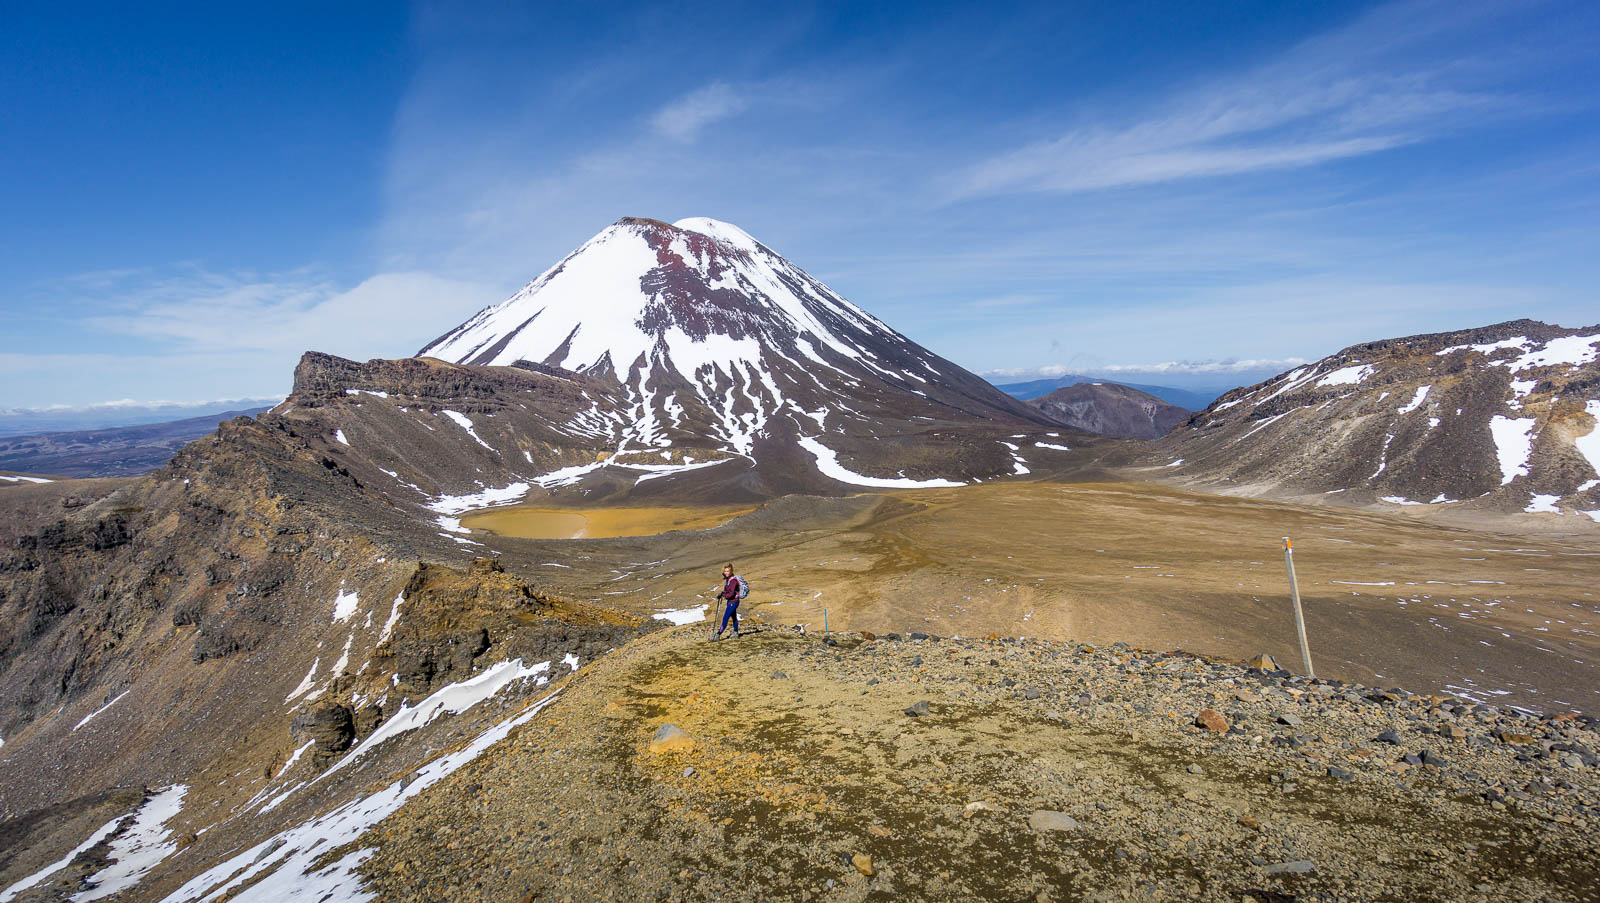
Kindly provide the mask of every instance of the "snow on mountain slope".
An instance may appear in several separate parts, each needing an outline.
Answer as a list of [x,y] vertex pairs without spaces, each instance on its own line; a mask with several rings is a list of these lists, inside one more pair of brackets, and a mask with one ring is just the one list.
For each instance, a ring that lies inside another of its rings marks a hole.
[[[482,311],[421,350],[417,356],[476,366],[532,365],[602,380],[620,395],[620,403],[597,398],[566,421],[569,429],[609,442],[612,457],[693,445],[756,460],[784,456],[792,465],[800,437],[850,456],[852,468],[868,477],[906,480],[975,478],[1011,471],[1010,459],[993,448],[954,473],[900,473],[907,467],[924,470],[916,455],[887,460],[862,441],[929,434],[937,425],[974,425],[1011,430],[1044,427],[1050,421],[966,371],[920,347],[735,226],[703,217],[671,223],[627,217],[598,234],[506,301]],[[813,455],[816,468],[826,455]]]
[[1358,345],[1253,386],[1228,393],[1159,443],[1162,456],[1185,459],[1177,473],[1189,479],[1234,485],[1246,491],[1342,492],[1341,499],[1392,504],[1451,506],[1534,513],[1600,513],[1600,454],[1593,453],[1600,430],[1600,326],[1571,330],[1526,319],[1471,330],[1401,338]]

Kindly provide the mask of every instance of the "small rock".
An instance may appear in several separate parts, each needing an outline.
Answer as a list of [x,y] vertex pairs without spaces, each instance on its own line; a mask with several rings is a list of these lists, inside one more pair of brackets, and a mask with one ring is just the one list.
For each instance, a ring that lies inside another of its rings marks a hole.
[[1245,661],[1246,667],[1269,671],[1275,671],[1280,669],[1274,657],[1269,654],[1264,653],[1260,653]]
[[1354,780],[1355,775],[1351,771],[1335,766],[1329,766],[1327,770],[1328,776],[1332,777],[1342,782],[1348,783]]
[[931,711],[928,701],[922,700],[905,709],[904,713],[909,716],[914,717],[925,717],[931,715]]
[[1292,874],[1309,874],[1315,872],[1315,867],[1313,862],[1309,860],[1295,860],[1270,864],[1265,867],[1265,873],[1269,875]]
[[855,869],[863,875],[869,877],[874,874],[873,862],[869,855],[862,853],[858,853],[851,856],[850,860]]
[[1447,766],[1448,762],[1442,757],[1429,751],[1425,750],[1420,753],[1420,759],[1422,764],[1442,768]]
[[1237,822],[1240,826],[1253,829],[1259,828],[1259,821],[1254,816],[1244,815],[1238,817]]
[[681,773],[681,777],[686,778],[692,778],[696,773],[695,767],[690,766],[686,766]]
[[1376,742],[1380,742],[1392,745],[1401,745],[1403,741],[1397,732],[1392,729],[1381,732],[1375,739]]
[[781,671],[774,671],[770,675],[771,679],[780,680],[785,680],[789,679],[788,675]]
[[1296,714],[1287,712],[1278,715],[1276,721],[1281,724],[1292,727],[1301,727],[1304,721]]
[[973,801],[965,805],[963,818],[970,818],[980,811],[993,811],[994,807],[988,803],[983,801]]
[[649,753],[661,753],[676,750],[693,748],[695,742],[693,738],[675,725],[667,723],[659,727],[649,744],[648,749]]
[[1078,824],[1070,815],[1057,811],[1040,809],[1033,812],[1029,819],[1029,826],[1032,830],[1040,832],[1055,831],[1070,831],[1078,829]]
[[1197,726],[1215,733],[1226,733],[1230,726],[1225,718],[1219,713],[1211,709],[1204,709],[1196,716],[1194,722]]
[[1040,691],[1038,689],[1029,687],[1024,692],[1024,698],[1031,700],[1039,699],[1041,695]]
[[1205,773],[1204,769],[1198,764],[1190,764],[1187,768],[1187,773],[1194,775],[1204,775]]

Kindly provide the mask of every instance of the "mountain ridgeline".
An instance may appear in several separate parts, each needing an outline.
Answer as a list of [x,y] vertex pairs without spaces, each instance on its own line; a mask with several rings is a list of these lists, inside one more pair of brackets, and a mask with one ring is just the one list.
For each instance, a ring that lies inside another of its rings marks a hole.
[[1229,392],[1156,445],[1155,460],[1162,464],[1178,460],[1171,473],[1204,486],[1226,486],[1230,492],[1279,492],[1342,497],[1348,503],[1534,513],[1580,513],[1600,519],[1600,326],[1568,330],[1529,319],[1480,328],[1362,343],[1258,384]]

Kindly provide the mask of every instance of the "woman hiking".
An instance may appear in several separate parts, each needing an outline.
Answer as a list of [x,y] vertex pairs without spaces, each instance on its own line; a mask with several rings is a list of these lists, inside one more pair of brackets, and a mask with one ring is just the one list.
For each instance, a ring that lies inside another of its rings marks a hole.
[[725,608],[721,624],[712,638],[713,642],[720,638],[731,622],[734,636],[740,636],[737,613],[739,603],[748,592],[747,583],[740,577],[736,575],[732,563],[727,563],[722,570],[723,588],[716,598],[725,601]]

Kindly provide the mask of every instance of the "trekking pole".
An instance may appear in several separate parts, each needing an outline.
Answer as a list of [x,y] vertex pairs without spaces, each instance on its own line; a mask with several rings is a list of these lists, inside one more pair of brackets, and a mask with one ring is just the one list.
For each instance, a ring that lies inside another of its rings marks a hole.
[[1292,550],[1292,544],[1289,537],[1283,537],[1286,566],[1290,587],[1301,654],[1308,677],[1315,678],[1308,645],[1307,635],[1295,571]]
[[829,632],[828,623],[828,610],[825,606],[824,611],[824,631],[825,635]]

